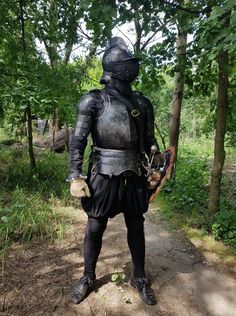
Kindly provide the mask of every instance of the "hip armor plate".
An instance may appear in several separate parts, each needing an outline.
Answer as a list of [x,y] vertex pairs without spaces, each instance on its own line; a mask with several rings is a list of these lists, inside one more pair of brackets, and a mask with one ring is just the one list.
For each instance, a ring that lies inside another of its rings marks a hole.
[[91,159],[93,163],[93,167],[92,172],[109,175],[110,176],[115,175],[119,175],[126,171],[134,171],[137,175],[141,175],[142,164],[143,158],[141,154],[134,150],[122,150],[106,149],[102,148],[94,147]]

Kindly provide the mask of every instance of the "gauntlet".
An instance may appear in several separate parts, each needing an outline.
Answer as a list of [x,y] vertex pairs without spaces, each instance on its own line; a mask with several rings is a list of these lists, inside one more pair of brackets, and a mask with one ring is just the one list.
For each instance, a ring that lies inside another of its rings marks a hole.
[[154,189],[156,188],[158,183],[160,182],[161,178],[161,174],[160,170],[151,170],[151,171],[147,179],[148,183],[148,188],[150,189]]
[[164,154],[160,153],[157,147],[155,145],[151,147],[151,155],[149,159],[148,168],[148,179],[147,177],[148,184],[148,188],[151,189],[155,189],[160,182],[161,181],[162,173],[162,169],[165,163],[165,159]]
[[91,195],[89,188],[87,184],[84,179],[74,179],[76,180],[72,180],[70,186],[70,192],[73,197],[81,198],[82,197],[90,197]]

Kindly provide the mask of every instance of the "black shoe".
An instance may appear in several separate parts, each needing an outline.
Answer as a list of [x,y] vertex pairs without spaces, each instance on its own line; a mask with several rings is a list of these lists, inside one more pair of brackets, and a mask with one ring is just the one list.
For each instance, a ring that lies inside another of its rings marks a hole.
[[132,277],[130,282],[131,286],[137,289],[141,298],[145,304],[150,305],[156,305],[157,303],[157,302],[153,289],[151,288],[150,281],[146,278],[136,278]]
[[72,303],[77,304],[79,304],[86,296],[88,292],[89,288],[90,288],[93,286],[94,280],[90,279],[88,276],[84,276],[80,278],[74,286],[73,286],[69,295],[69,299]]

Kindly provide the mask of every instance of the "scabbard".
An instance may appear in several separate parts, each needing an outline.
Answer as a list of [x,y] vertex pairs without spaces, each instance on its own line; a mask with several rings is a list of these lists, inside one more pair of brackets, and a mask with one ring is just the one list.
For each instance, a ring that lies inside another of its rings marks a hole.
[[174,165],[175,159],[175,149],[173,146],[169,146],[164,152],[164,154],[168,154],[169,152],[170,156],[169,162],[168,164],[164,169],[162,173],[162,177],[161,180],[156,188],[154,193],[151,196],[149,200],[149,202],[152,202],[156,196],[160,191],[169,177],[170,177],[171,171]]

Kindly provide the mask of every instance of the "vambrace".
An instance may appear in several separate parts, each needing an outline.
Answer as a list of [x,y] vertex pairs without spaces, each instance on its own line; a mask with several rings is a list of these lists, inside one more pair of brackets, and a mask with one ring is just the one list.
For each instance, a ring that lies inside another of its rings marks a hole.
[[77,136],[74,135],[71,140],[70,147],[70,174],[68,178],[69,181],[73,179],[79,178],[82,173],[82,168],[84,152],[87,144],[87,138],[81,139]]
[[94,92],[92,93],[90,92],[82,98],[77,108],[77,120],[74,134],[72,137],[70,144],[70,172],[67,181],[81,177],[84,152],[87,144],[87,138],[91,131],[91,127],[93,122],[95,108],[96,100],[96,96],[94,96]]
[[142,101],[144,106],[145,112],[145,122],[144,126],[145,128],[144,132],[145,134],[145,147],[147,156],[150,157],[151,152],[151,148],[154,144],[157,148],[157,152],[159,153],[160,151],[159,146],[155,137],[154,128],[154,121],[155,121],[154,117],[154,113],[153,106],[149,100],[146,97],[142,96],[143,100]]

